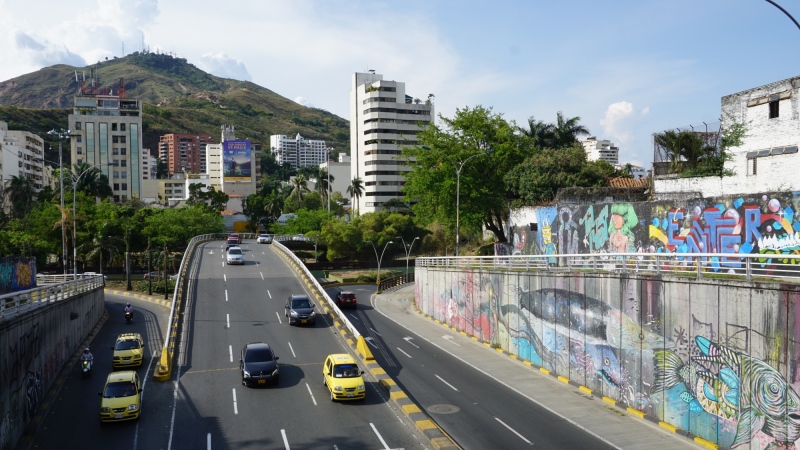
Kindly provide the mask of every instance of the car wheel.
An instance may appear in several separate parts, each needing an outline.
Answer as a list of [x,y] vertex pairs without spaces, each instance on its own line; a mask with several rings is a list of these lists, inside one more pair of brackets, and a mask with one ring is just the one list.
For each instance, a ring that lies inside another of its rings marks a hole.
[[330,398],[333,403],[335,400],[334,394],[333,391],[330,391]]
[[327,386],[326,379],[324,375],[323,376],[323,386]]

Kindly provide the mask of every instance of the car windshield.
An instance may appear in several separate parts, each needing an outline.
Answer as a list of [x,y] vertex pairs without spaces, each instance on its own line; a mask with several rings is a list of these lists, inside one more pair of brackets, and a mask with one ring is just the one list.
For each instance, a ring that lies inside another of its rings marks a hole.
[[259,237],[264,238],[268,238],[269,236],[270,235],[261,234],[263,235],[259,235]]
[[242,251],[239,249],[233,248],[229,250],[229,254],[234,255],[242,255]]
[[112,382],[107,384],[103,396],[105,398],[112,398],[134,396],[137,392],[136,387],[134,383],[130,381],[125,381],[123,382]]
[[360,375],[359,370],[357,365],[351,364],[341,364],[334,367],[334,377],[339,378],[347,378],[356,377]]
[[136,349],[140,348],[140,344],[139,341],[134,339],[135,340],[126,340],[118,341],[116,345],[115,350],[125,350]]
[[273,360],[272,352],[264,347],[259,349],[251,349],[247,350],[245,355],[244,362],[267,362]]
[[296,300],[292,300],[292,308],[296,309],[301,308],[309,308],[311,307],[310,303],[308,299],[300,299]]

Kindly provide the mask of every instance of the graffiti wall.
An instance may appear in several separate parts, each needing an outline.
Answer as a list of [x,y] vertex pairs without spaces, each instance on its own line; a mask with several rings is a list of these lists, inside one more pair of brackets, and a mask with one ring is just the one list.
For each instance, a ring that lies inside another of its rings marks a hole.
[[535,209],[535,224],[522,224],[512,227],[511,240],[514,254],[523,255],[597,253],[728,253],[732,257],[722,260],[719,271],[734,271],[742,265],[736,254],[764,254],[767,265],[775,255],[800,254],[800,192],[769,193],[746,196],[689,200],[678,203],[656,202],[630,203],[606,203],[583,205],[558,205]]
[[36,287],[36,263],[35,258],[9,257],[0,258],[0,295],[12,292],[30,289]]
[[[722,446],[755,449],[794,448],[800,436],[800,286],[711,281],[691,282],[650,277],[603,274],[516,273],[497,271],[461,271],[417,267],[416,304],[425,313],[482,340],[661,420]],[[606,233],[621,246],[632,240],[628,234],[636,210],[607,208],[607,213],[621,216],[611,229],[592,228],[599,239]],[[575,222],[579,227],[587,224],[587,209]],[[598,244],[592,236],[589,246]]]
[[104,311],[102,290],[98,289],[75,298],[54,303],[18,318],[7,319],[0,322],[0,449],[14,448],[23,431],[38,410],[44,396],[75,350],[101,318]]

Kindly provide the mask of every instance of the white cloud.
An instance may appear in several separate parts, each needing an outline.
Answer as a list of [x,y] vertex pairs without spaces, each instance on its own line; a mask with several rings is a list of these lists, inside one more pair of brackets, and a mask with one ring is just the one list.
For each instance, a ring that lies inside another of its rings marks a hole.
[[315,105],[305,98],[306,97],[299,96],[293,100],[297,103],[304,106],[309,107],[315,107]]
[[199,68],[207,72],[220,77],[251,82],[252,78],[245,65],[242,61],[230,57],[223,53],[212,54],[206,53],[202,55],[198,64]]
[[629,128],[629,121],[634,111],[633,105],[629,102],[625,101],[621,101],[612,104],[607,107],[603,119],[599,120],[604,131],[604,135],[607,139],[611,140],[620,146],[622,146],[630,141],[632,134]]
[[28,64],[39,67],[60,64],[67,64],[77,66],[81,66],[85,65],[85,61],[80,56],[72,53],[65,45],[51,42],[45,39],[37,38],[19,30],[13,32],[13,48],[19,55],[23,57],[23,64]]

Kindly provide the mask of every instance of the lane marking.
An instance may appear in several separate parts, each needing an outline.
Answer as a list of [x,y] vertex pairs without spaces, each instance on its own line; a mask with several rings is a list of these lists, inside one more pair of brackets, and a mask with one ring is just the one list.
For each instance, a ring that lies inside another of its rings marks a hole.
[[354,320],[360,321],[360,319],[358,319],[358,318],[355,314],[352,313],[348,315],[353,319],[356,319]]
[[290,342],[288,344],[293,355],[293,357],[297,358],[296,357],[296,355]]
[[383,336],[382,335],[372,328],[369,328],[373,333],[379,336]]
[[278,312],[276,310],[276,315],[278,318],[279,323],[282,324],[282,321],[280,316]]
[[365,337],[364,339],[367,343],[371,345],[377,349],[379,348],[376,344],[372,342],[373,340],[373,338],[371,337]]
[[449,383],[444,380],[444,379],[437,375],[434,376],[437,378],[452,389],[458,392],[460,391]]
[[230,321],[229,314],[226,314],[227,328],[230,329]]
[[[158,352],[154,352],[151,356],[146,373],[141,386],[142,391],[140,397],[140,405],[143,400],[144,396],[144,390],[153,362],[158,354]],[[138,420],[135,428],[134,443],[134,449],[139,448],[137,447],[138,441],[139,422]]]
[[225,300],[227,303],[228,299],[228,292],[226,288],[225,293]]
[[262,272],[259,272],[261,276],[262,280],[264,280],[264,276]]
[[518,432],[505,423],[501,420],[499,418],[495,417],[495,419],[509,430],[515,434],[521,439],[527,443],[527,444],[532,445],[532,443]]
[[229,345],[229,350],[230,362],[233,362],[232,347],[232,345]]
[[384,450],[390,450],[390,448],[385,441],[374,425],[373,423],[370,423],[371,428],[378,437],[380,441],[383,445],[384,446]]
[[442,338],[449,342],[457,346],[461,346],[460,345],[454,342],[452,336],[443,335]]
[[269,298],[272,298],[271,292],[269,290],[267,291],[268,293]]
[[236,389],[234,388],[232,389],[233,395],[233,403],[234,411],[235,415],[238,415],[238,411],[236,395]]
[[211,450],[211,433],[208,433],[207,436],[207,450]]
[[223,274],[224,281],[227,282],[226,274]]
[[402,348],[397,347],[398,350],[404,354],[409,358],[413,359],[410,355],[401,349]]
[[314,396],[308,383],[306,383],[307,388],[312,400],[313,403],[316,407],[317,405],[317,403]]
[[419,349],[420,349],[420,347],[410,341],[414,338],[410,337],[404,337],[403,339],[408,343],[413,346]]
[[223,268],[225,267],[225,263],[226,262],[222,261],[221,264]]
[[290,449],[286,434],[285,429],[281,429],[281,434],[283,439],[284,445],[286,450],[290,450]]

